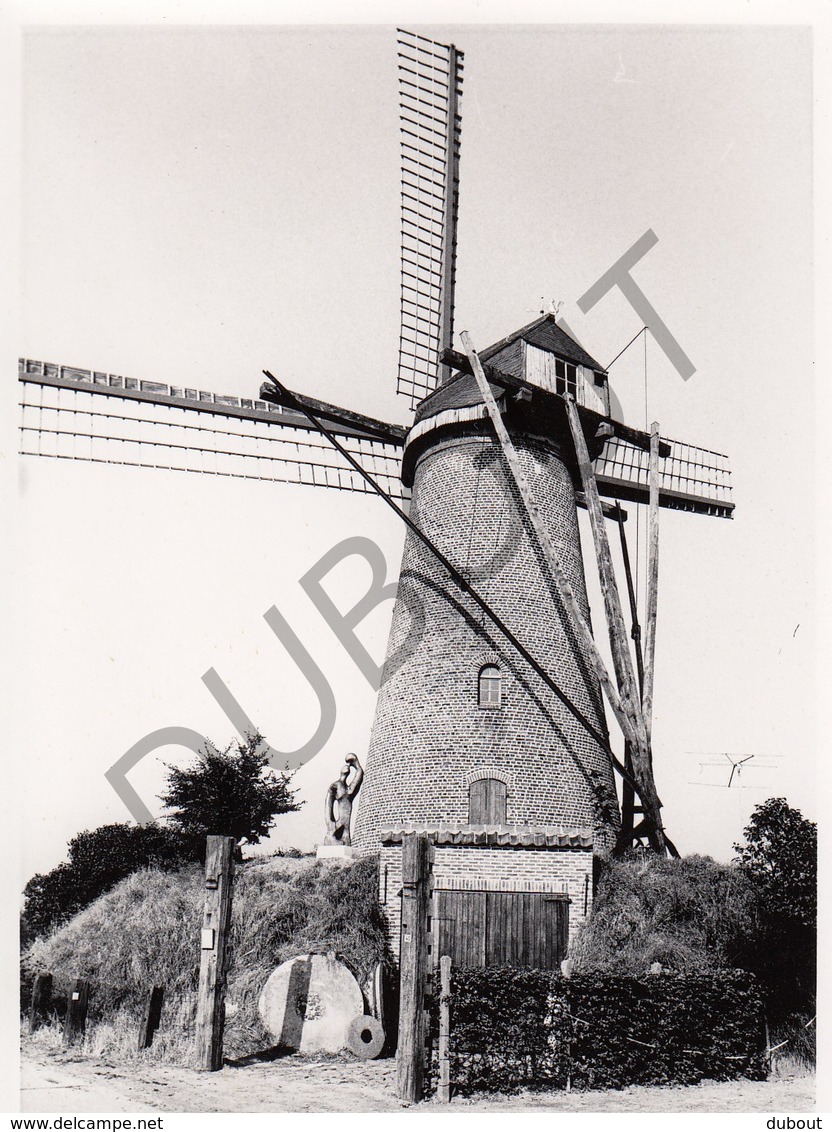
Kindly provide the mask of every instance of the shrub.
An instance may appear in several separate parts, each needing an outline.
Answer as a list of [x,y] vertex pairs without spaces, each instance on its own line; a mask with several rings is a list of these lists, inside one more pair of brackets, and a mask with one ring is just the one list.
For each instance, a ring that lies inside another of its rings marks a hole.
[[745,841],[734,846],[740,871],[746,877],[754,896],[754,932],[748,966],[758,975],[765,989],[772,1021],[778,1024],[787,1020],[792,1013],[814,1014],[816,988],[817,828],[782,798],[773,798],[756,807],[744,832]]
[[564,978],[552,972],[503,968],[456,969],[452,975],[451,1020],[451,1078],[459,1092],[488,1091],[510,1092],[522,1087],[543,1089],[560,1088],[568,1081],[582,1088],[621,1088],[632,1084],[651,1085],[692,1084],[706,1078],[726,1080],[742,1076],[761,1079],[767,1074],[762,1002],[753,977],[741,971],[692,976],[658,975],[641,979],[600,975]]
[[268,750],[260,734],[253,734],[221,751],[209,744],[201,758],[194,765],[181,769],[168,766],[167,791],[161,797],[164,806],[172,812],[172,822],[189,834],[233,836],[239,847],[244,842],[256,844],[270,831],[278,814],[297,811],[303,803],[295,801],[289,774],[277,775],[270,765]]

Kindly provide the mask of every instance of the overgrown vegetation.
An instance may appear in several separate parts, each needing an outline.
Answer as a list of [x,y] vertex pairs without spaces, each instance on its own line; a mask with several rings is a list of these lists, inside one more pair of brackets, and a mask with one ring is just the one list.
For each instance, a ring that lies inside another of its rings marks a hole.
[[631,1084],[650,1085],[692,1084],[704,1079],[727,1080],[743,1076],[759,1080],[767,1075],[762,1001],[752,976],[741,972],[691,975],[655,975],[641,979],[597,974],[564,978],[553,972],[495,968],[456,969],[452,976],[451,1027],[451,1079],[460,1093],[478,1091],[511,1092],[523,1087],[542,1089],[561,1088],[569,1082],[580,1088],[621,1088]]
[[68,843],[67,860],[49,872],[33,876],[24,888],[24,906],[21,922],[21,939],[24,946],[69,920],[120,881],[138,869],[153,867],[162,870],[179,869],[188,863],[204,859],[204,839],[183,831],[151,823],[142,827],[126,823],[114,823],[80,833]]
[[168,767],[167,790],[160,797],[165,808],[171,811],[173,824],[188,834],[204,836],[210,834],[233,836],[239,848],[243,843],[256,844],[274,827],[276,815],[299,810],[302,803],[295,801],[290,774],[277,774],[270,765],[268,749],[258,733],[232,743],[222,752],[210,744],[194,764],[185,768]]
[[635,854],[607,864],[601,877],[592,912],[573,949],[574,969],[579,974],[600,973],[640,976],[657,969],[684,974],[705,973],[737,968],[753,973],[758,979],[771,1029],[771,1043],[788,1042],[789,1052],[809,1063],[813,1062],[816,970],[816,827],[782,798],[773,798],[755,808],[733,865],[721,865],[706,857],[663,859],[651,854]]
[[[23,957],[27,980],[44,969],[52,972],[59,992],[77,975],[94,981],[86,1046],[97,1054],[143,1057],[187,1066],[191,1054],[199,959],[199,934],[204,896],[204,876],[197,866],[175,874],[148,868],[132,875],[48,938],[36,942]],[[379,962],[391,963],[377,893],[378,863],[371,857],[346,868],[319,862],[251,861],[237,870],[232,909],[225,1040],[225,1055],[236,1058],[271,1046],[274,1040],[261,1028],[256,1001],[273,967],[299,953],[332,951],[353,970],[360,982],[369,978]],[[138,1056],[135,1046],[143,994],[154,984],[165,985],[165,999],[160,1030],[151,1049]]]
[[634,855],[606,864],[595,897],[591,917],[580,933],[573,952],[575,972],[643,976],[655,965],[679,974],[707,973],[722,969],[747,966],[754,927],[754,893],[749,879],[739,870],[698,855],[680,859],[660,858],[651,853]]

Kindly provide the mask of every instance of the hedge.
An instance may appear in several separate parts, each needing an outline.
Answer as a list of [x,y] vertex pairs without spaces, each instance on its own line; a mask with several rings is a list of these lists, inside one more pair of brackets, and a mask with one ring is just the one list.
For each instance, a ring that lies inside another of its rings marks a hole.
[[462,968],[453,970],[451,993],[451,1080],[457,1093],[516,1091],[520,1087],[533,1089],[584,1088],[621,1088],[631,1085],[689,1085],[704,1079],[766,1078],[767,1068],[762,1000],[753,976],[740,971],[691,976],[663,974],[639,978],[599,975],[563,977],[555,972],[506,968]]

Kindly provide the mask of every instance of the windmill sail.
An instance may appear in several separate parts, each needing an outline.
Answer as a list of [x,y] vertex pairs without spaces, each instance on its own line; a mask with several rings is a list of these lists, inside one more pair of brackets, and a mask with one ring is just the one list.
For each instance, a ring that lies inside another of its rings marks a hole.
[[[690,511],[731,518],[734,507],[732,500],[731,475],[727,456],[707,449],[662,437],[662,441],[670,447],[670,453],[659,460],[659,497],[661,506],[673,509]],[[593,463],[600,493],[611,497],[646,503],[649,497],[648,452],[624,439],[615,435],[608,440],[601,455]]]
[[[370,494],[371,488],[311,426],[302,415],[259,400],[231,396],[21,358],[19,365],[21,388],[20,454],[326,487]],[[399,477],[401,450],[398,444],[362,433],[359,427],[329,424],[359,462],[396,500],[408,497]]]
[[401,315],[397,391],[410,399],[411,408],[435,388],[440,371],[439,356],[443,349],[452,345],[460,138],[459,100],[461,96],[463,54],[454,47],[399,29],[398,36],[401,154]]

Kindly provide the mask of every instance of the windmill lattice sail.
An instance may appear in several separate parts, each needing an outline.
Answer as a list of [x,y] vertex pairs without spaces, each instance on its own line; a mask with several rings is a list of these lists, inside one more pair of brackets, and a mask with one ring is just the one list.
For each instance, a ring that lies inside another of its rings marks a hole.
[[[725,455],[696,446],[662,437],[662,441],[670,446],[670,455],[659,458],[660,505],[673,509],[690,511],[730,518],[734,509],[729,462]],[[649,492],[648,453],[625,439],[611,436],[594,465],[599,490],[602,494],[636,502],[647,502]]]
[[401,152],[401,315],[397,391],[408,398],[412,407],[435,388],[441,369],[438,359],[443,349],[452,345],[460,137],[459,100],[461,96],[463,54],[454,47],[399,29],[398,40]]
[[[325,487],[371,494],[366,482],[311,427],[301,414],[261,401],[20,358],[21,408],[20,453],[30,455]],[[399,477],[401,450],[398,446],[337,425],[330,425],[362,466],[397,500],[410,497]]]

